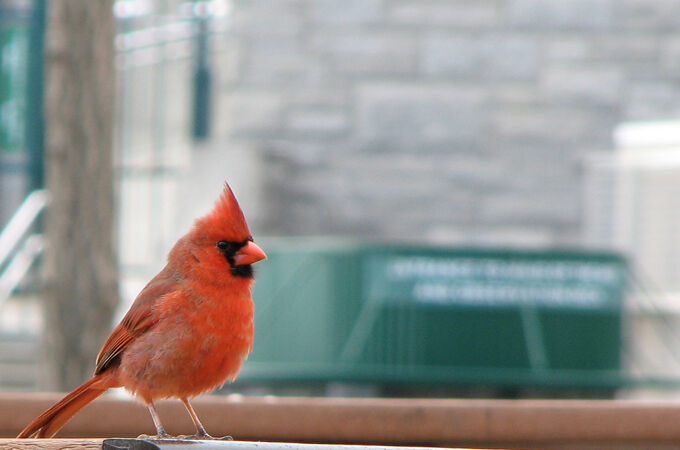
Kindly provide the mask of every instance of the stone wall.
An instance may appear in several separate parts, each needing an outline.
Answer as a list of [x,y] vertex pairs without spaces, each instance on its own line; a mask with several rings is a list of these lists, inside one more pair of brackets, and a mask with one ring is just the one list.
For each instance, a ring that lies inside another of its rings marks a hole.
[[256,229],[271,234],[334,234],[402,240],[513,245],[566,245],[579,243],[582,199],[582,163],[586,153],[611,149],[612,128],[621,121],[678,117],[680,105],[680,2],[671,0],[233,0],[227,49],[216,63],[222,100],[218,106],[219,129],[227,145],[252,152],[261,158],[263,187]]

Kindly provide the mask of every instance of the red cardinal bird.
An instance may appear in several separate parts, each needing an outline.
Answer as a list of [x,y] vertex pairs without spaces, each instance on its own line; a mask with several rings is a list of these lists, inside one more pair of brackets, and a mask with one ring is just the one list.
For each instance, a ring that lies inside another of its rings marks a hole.
[[148,405],[159,438],[168,438],[154,406],[154,400],[166,398],[179,398],[185,405],[197,429],[196,438],[210,438],[189,402],[190,398],[212,390],[235,378],[252,347],[254,306],[251,296],[253,273],[251,264],[266,258],[265,253],[254,243],[243,214],[229,186],[225,185],[224,191],[210,214],[196,221],[189,233],[180,239],[169,253],[167,265],[142,290],[125,316],[113,331],[98,354],[94,376],[33,421],[17,437],[51,437],[76,413],[111,387],[124,387]]

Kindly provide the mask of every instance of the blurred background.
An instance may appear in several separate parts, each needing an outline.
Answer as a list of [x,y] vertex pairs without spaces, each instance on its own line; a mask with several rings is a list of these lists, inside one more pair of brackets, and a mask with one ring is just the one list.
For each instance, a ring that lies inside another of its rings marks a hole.
[[[680,239],[680,50],[680,3],[666,0],[221,0],[208,1],[116,0],[112,6],[115,22],[114,218],[121,301],[112,320],[119,320],[143,285],[163,266],[169,248],[215,201],[226,179],[233,187],[257,240],[271,257],[257,267],[255,349],[238,382],[224,392],[332,395],[512,397],[669,397],[680,387]],[[42,390],[39,357],[43,323],[40,221],[44,207],[42,122],[43,57],[49,1],[0,0],[0,225],[5,227],[0,237],[0,390]]]

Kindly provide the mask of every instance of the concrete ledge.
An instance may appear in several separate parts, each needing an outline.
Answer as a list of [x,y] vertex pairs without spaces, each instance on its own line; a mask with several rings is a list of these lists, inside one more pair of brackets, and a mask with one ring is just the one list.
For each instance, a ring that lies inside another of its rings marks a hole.
[[[280,443],[233,441],[201,441],[159,440],[124,439],[30,439],[26,440],[12,439],[0,439],[0,448],[23,449],[71,450],[77,448],[109,450],[412,450],[414,447],[396,447],[335,445],[291,443]],[[418,447],[419,450],[429,450],[424,447]]]
[[[544,448],[680,448],[680,404],[662,402],[586,400],[445,400],[295,398],[263,397],[257,398],[208,396],[196,399],[193,403],[209,433],[216,435],[231,435],[240,440],[422,446],[466,446]],[[104,395],[81,412],[62,431],[59,436],[84,437],[102,436],[131,437],[154,431],[147,409],[134,401]],[[0,436],[12,437],[32,419],[62,397],[58,394],[1,394],[0,399]],[[168,401],[159,403],[159,413],[170,434],[193,433],[193,425],[180,402]]]

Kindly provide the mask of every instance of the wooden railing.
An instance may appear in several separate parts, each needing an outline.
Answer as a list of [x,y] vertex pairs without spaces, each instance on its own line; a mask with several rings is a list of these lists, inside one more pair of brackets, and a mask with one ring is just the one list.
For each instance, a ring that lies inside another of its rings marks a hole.
[[[680,444],[680,403],[661,402],[590,400],[452,400],[386,399],[360,399],[208,396],[196,399],[193,403],[208,432],[216,436],[231,435],[236,439],[250,441],[295,442],[376,445],[517,448],[615,448],[619,449],[672,448]],[[59,434],[64,437],[132,437],[153,431],[153,424],[145,407],[131,400],[104,396],[85,408]],[[0,394],[0,436],[12,437],[33,418],[61,397],[56,394]],[[164,401],[157,406],[162,419],[171,434],[193,434],[193,426],[181,403],[176,401]]]

